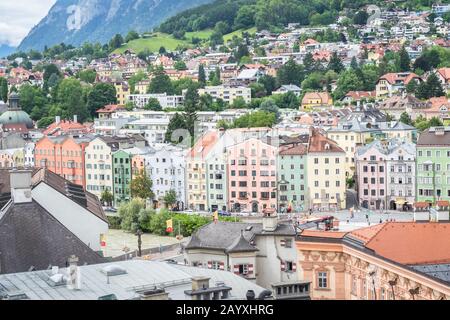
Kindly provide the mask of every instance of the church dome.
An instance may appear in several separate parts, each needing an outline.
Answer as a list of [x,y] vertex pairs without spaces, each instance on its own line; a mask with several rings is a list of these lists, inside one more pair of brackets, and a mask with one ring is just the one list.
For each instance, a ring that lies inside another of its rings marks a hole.
[[9,103],[8,108],[0,117],[0,124],[25,124],[28,129],[30,129],[34,127],[32,120],[27,113],[20,108],[19,103],[19,97],[16,93],[12,93],[9,97]]

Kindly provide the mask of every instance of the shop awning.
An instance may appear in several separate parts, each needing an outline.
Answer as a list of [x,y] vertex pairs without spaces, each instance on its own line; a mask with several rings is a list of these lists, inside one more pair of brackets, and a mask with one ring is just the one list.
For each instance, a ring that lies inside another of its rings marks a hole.
[[417,208],[427,208],[431,205],[427,202],[416,202],[415,204],[414,202],[414,207]]
[[446,200],[440,200],[436,202],[436,205],[439,207],[448,207],[450,204],[450,202]]
[[405,198],[396,198],[396,204],[399,205],[403,205],[407,202]]

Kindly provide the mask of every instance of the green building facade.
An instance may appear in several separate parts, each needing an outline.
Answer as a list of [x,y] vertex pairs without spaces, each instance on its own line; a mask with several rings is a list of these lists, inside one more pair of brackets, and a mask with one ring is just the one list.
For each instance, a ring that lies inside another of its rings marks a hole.
[[113,172],[113,188],[114,202],[117,207],[121,202],[131,200],[131,196],[130,185],[132,178],[132,172],[131,168],[132,160],[132,155],[122,150],[118,150],[112,154]]
[[417,202],[428,202],[435,206],[437,201],[450,201],[450,127],[436,127],[427,130],[420,134],[417,145],[417,158],[416,196]]
[[292,212],[301,212],[306,210],[309,206],[307,196],[307,149],[305,145],[301,144],[293,145],[281,147],[278,154],[277,159],[278,185],[278,211],[282,213],[287,212],[288,207],[291,207]]

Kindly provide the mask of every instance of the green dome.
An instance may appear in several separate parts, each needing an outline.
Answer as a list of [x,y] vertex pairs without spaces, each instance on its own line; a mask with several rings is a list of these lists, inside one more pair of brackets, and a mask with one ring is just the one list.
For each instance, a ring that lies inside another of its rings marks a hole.
[[0,115],[0,124],[25,124],[28,129],[34,128],[33,122],[27,113],[20,108],[19,101],[20,99],[18,93],[11,93],[9,97],[9,103],[7,111]]
[[9,110],[5,112],[0,116],[0,124],[25,124],[29,130],[30,129],[33,128],[33,122],[29,116],[25,111],[19,110]]

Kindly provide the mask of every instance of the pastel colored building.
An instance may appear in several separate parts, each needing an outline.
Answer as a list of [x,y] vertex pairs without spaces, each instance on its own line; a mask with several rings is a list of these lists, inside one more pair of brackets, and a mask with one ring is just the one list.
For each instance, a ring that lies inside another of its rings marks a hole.
[[187,189],[187,201],[189,209],[194,210],[206,211],[208,206],[207,195],[207,173],[206,158],[208,154],[217,142],[219,138],[219,132],[215,130],[208,132],[204,135],[195,143],[194,147],[189,150],[186,157],[186,175],[187,179],[186,183]]
[[[296,243],[298,254],[298,273],[300,279],[311,282],[311,299],[316,300],[448,300],[450,296],[450,287],[448,281],[448,265],[450,261],[449,251],[441,249],[450,247],[450,238],[448,234],[448,225],[443,223],[388,222],[377,225],[348,232],[338,231],[304,230],[298,235]],[[444,270],[436,273],[435,270]]]
[[304,96],[301,103],[301,107],[304,109],[309,109],[323,107],[331,107],[333,104],[333,100],[331,96],[328,92],[307,92]]
[[290,206],[292,211],[297,212],[306,210],[309,207],[307,195],[307,146],[299,143],[280,147],[278,154],[277,161],[278,191],[278,208],[280,212],[286,212]]
[[251,89],[246,87],[240,86],[235,87],[231,86],[226,86],[220,85],[222,86],[208,86],[202,89],[198,90],[199,95],[203,95],[208,94],[215,99],[221,99],[227,103],[232,104],[236,98],[241,98],[247,103],[251,103]]
[[277,206],[277,196],[276,187],[277,181],[276,170],[277,148],[260,140],[261,139],[252,138],[227,148],[228,174],[228,199],[229,203],[228,207],[233,211],[250,211],[255,213],[276,210]]
[[[120,137],[116,136],[111,137],[107,136],[101,136],[93,140],[86,149],[86,189],[100,198],[103,191],[107,190],[114,194],[114,186],[113,153],[114,153],[120,150],[129,149],[134,147],[143,148],[147,146],[145,139],[139,136],[124,136]],[[130,174],[131,172],[131,161],[130,163]],[[120,159],[118,163],[120,166]]]
[[386,190],[387,186],[386,175],[387,146],[382,142],[378,140],[358,149],[356,155],[356,178],[360,205],[364,208],[381,210],[386,208]]
[[426,203],[436,205],[438,201],[444,201],[448,207],[450,199],[450,127],[433,127],[421,133],[417,143],[417,179],[416,198],[418,203]]
[[346,197],[345,156],[346,154],[344,150],[338,146],[336,142],[326,137],[325,134],[316,129],[312,129],[311,131],[308,149],[307,160],[308,176],[307,174],[308,195],[310,202],[310,209],[314,209],[337,210],[346,208]]
[[114,202],[117,207],[120,203],[125,202],[131,200],[131,193],[130,186],[132,174],[131,162],[132,158],[131,154],[125,150],[120,149],[112,153],[113,182],[113,190]]
[[23,168],[25,164],[24,149],[22,148],[15,148],[11,149],[6,149],[0,150],[0,168]]
[[380,77],[376,85],[376,97],[385,96],[391,96],[396,93],[405,91],[408,84],[412,81],[414,81],[418,84],[423,80],[419,76],[413,73],[409,72],[404,72],[400,73],[388,73]]
[[184,210],[186,206],[186,168],[185,153],[183,149],[168,145],[163,145],[142,156],[147,174],[153,182],[153,191],[155,195],[154,201],[155,207],[161,207],[165,205],[164,198],[170,190],[176,191],[177,203],[175,203],[175,208],[179,210]]
[[393,210],[412,211],[416,195],[416,145],[412,143],[403,141],[394,144],[387,155],[386,168],[387,193],[386,208]]
[[87,136],[76,138],[69,136],[58,136],[56,137],[45,137],[38,141],[35,146],[35,165],[39,168],[45,168],[59,175],[73,183],[86,187],[85,172],[85,149],[94,138],[91,136]]

